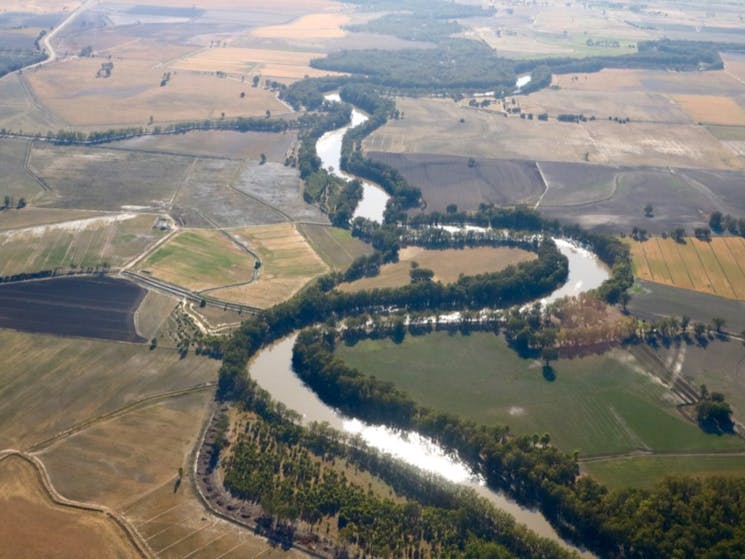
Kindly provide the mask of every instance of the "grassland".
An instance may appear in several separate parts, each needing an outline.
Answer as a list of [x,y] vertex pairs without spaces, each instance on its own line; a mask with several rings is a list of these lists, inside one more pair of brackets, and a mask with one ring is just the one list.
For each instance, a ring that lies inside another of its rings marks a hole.
[[36,469],[22,458],[11,456],[0,460],[0,539],[3,543],[1,554],[7,557],[74,557],[84,559],[95,559],[101,557],[115,557],[121,559],[133,559],[142,557],[115,523],[101,513],[81,510],[57,504],[52,500],[41,483]]
[[93,218],[102,216],[101,212],[81,210],[71,210],[51,208],[42,208],[27,206],[21,211],[12,211],[0,213],[0,231],[5,231],[13,229],[19,229],[37,226],[47,226],[67,222]]
[[80,271],[105,268],[116,269],[140,253],[164,235],[160,230],[153,228],[155,215],[119,214],[112,216],[86,219],[50,225],[40,225],[0,233],[0,277],[45,270]]
[[621,458],[617,459],[582,463],[581,470],[593,477],[611,489],[622,489],[628,487],[650,487],[667,476],[680,475],[703,477],[716,476],[745,476],[745,456],[718,456],[708,455],[700,456],[693,455],[689,456],[653,456]]
[[251,32],[254,37],[281,39],[333,39],[345,36],[347,32],[342,29],[343,25],[349,22],[349,16],[342,14],[324,13],[303,16],[288,24],[262,27],[256,29]]
[[745,109],[731,97],[718,96],[712,95],[677,95],[672,97],[694,121],[701,122],[707,124],[730,126],[741,126],[745,125]]
[[[24,168],[26,156],[30,147],[29,142],[6,139],[0,139],[0,169],[4,170],[0,178],[0,197],[9,196],[16,202],[23,196],[28,202],[43,193],[42,188]],[[0,224],[2,219],[0,216]]]
[[[220,79],[213,74],[219,70],[229,71],[228,67],[206,63],[176,63],[173,67],[157,64],[156,54],[161,47],[154,44],[143,52],[128,53],[125,46],[112,51],[114,67],[109,78],[95,77],[102,63],[100,58],[81,58],[69,60],[62,64],[46,65],[26,75],[33,93],[43,106],[71,126],[93,127],[116,126],[145,126],[152,115],[156,124],[163,122],[211,118],[220,118],[223,112],[227,116],[263,115],[267,109],[276,114],[287,112],[287,108],[275,98],[273,93],[262,88],[254,88],[237,80]],[[172,74],[166,86],[161,86],[161,81],[168,71]],[[217,53],[229,49],[214,49]],[[200,72],[181,71],[195,69]]]
[[705,242],[692,238],[687,238],[685,244],[677,243],[673,240],[654,237],[643,243],[631,242],[633,260],[635,275],[642,279],[716,295],[732,299],[745,300],[745,239],[738,237],[714,237],[711,242]]
[[212,230],[191,230],[178,233],[161,246],[139,265],[141,271],[158,279],[196,291],[251,281],[253,275],[255,259],[221,232]]
[[321,225],[299,224],[296,228],[305,238],[313,249],[324,261],[330,268],[340,271],[346,270],[356,258],[371,254],[373,250],[371,246],[355,238],[346,230]]
[[315,77],[334,74],[334,72],[319,70],[310,67],[309,62],[314,58],[322,57],[324,53],[262,49],[257,49],[229,47],[205,49],[173,63],[173,67],[178,70],[184,70],[194,72],[206,72],[210,73],[220,71],[232,74],[260,74],[263,78],[284,82],[290,82],[302,79],[306,76]]
[[418,247],[408,247],[400,251],[399,262],[382,265],[379,275],[360,279],[350,283],[341,284],[338,289],[345,292],[352,292],[389,287],[400,287],[410,283],[410,273],[413,261],[423,268],[434,271],[434,281],[439,281],[445,284],[455,282],[461,274],[474,275],[499,271],[509,266],[535,258],[534,254],[518,249],[499,247],[495,248],[489,247],[467,248],[459,250],[428,250]]
[[250,284],[244,286],[213,291],[211,294],[221,299],[239,302],[262,308],[267,308],[287,299],[299,290],[312,279],[328,270],[323,260],[319,257],[293,224],[283,224],[236,229],[230,232],[258,254],[262,262],[258,280]]
[[160,348],[150,351],[147,346],[15,332],[10,330],[0,330],[0,341],[5,355],[0,367],[0,447],[24,449],[89,418],[112,412],[147,396],[186,388],[216,379],[219,362],[205,358],[189,357],[180,360],[178,351]]
[[634,361],[630,355],[620,350],[605,354],[559,361],[553,364],[556,377],[552,383],[543,378],[541,362],[522,359],[506,346],[504,340],[491,334],[474,333],[469,336],[441,333],[420,337],[408,336],[400,346],[388,341],[365,340],[352,347],[343,346],[338,349],[338,356],[367,374],[393,382],[421,403],[487,424],[508,424],[513,432],[526,434],[549,432],[555,444],[566,451],[579,450],[582,456],[624,452],[639,449],[657,451],[725,450],[745,448],[745,444],[737,437],[717,437],[704,434],[697,426],[686,421],[677,411],[672,396]]

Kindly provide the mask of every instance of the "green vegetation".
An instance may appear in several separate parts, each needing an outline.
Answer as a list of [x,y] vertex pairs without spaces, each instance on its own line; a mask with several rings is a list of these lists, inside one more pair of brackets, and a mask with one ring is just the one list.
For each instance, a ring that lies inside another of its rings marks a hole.
[[716,456],[710,455],[662,456],[646,456],[628,457],[598,461],[582,462],[582,469],[610,489],[623,489],[628,487],[641,488],[651,488],[667,477],[673,475],[681,475],[701,477],[727,476],[732,477],[745,477],[745,456]]
[[642,449],[672,451],[745,448],[740,438],[708,436],[682,417],[666,396],[668,391],[636,368],[629,355],[619,350],[608,354],[559,360],[551,364],[556,379],[548,381],[542,372],[542,363],[538,360],[521,358],[508,346],[503,337],[481,332],[466,335],[437,332],[430,335],[408,336],[399,345],[388,339],[364,340],[351,347],[339,344],[336,353],[342,360],[366,375],[390,382],[412,396],[418,403],[487,425],[509,425],[512,432],[526,434],[549,432],[554,443],[566,452],[577,450],[584,456]]

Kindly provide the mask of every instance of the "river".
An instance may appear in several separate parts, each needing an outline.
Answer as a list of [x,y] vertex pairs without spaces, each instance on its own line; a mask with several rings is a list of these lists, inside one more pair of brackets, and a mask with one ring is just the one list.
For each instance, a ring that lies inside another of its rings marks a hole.
[[[576,550],[583,557],[592,558],[593,554],[578,549],[563,541],[539,511],[524,508],[500,492],[496,492],[484,486],[483,481],[473,474],[466,464],[449,455],[433,441],[414,432],[402,432],[380,425],[371,425],[354,418],[344,416],[321,401],[315,393],[302,382],[291,368],[292,350],[297,334],[293,334],[262,350],[250,364],[250,373],[259,385],[270,393],[272,397],[303,416],[305,422],[327,422],[331,427],[353,434],[357,434],[370,446],[398,458],[427,472],[438,474],[449,481],[469,486],[488,499],[498,508],[511,514],[518,521],[540,535],[556,541],[566,548]],[[557,246],[569,260],[569,274],[567,283],[541,301],[550,302],[567,295],[576,295],[600,285],[608,276],[608,271],[591,252],[562,239],[556,239]]]
[[[353,107],[350,124],[346,126],[326,133],[317,141],[316,148],[317,153],[322,163],[322,167],[338,177],[352,181],[355,177],[343,172],[340,167],[341,150],[343,138],[347,131],[363,123],[368,120],[368,116]],[[381,187],[365,180],[361,180],[363,188],[363,196],[352,217],[362,217],[379,223],[383,222],[384,213],[389,196]],[[325,100],[339,102],[341,100],[338,94],[327,94]]]

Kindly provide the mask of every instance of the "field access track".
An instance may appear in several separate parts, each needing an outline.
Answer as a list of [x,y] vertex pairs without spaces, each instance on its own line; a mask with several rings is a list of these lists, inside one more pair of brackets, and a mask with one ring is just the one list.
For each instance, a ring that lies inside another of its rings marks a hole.
[[10,328],[23,331],[134,342],[145,341],[136,332],[133,315],[146,293],[144,289],[126,280],[104,277],[68,277],[47,280],[23,282],[0,285],[0,328]]

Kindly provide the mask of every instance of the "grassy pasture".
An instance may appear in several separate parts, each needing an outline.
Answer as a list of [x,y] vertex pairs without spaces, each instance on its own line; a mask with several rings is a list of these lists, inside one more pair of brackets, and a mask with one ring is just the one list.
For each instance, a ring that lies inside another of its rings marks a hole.
[[[280,81],[292,82],[308,76],[313,77],[328,75],[336,73],[312,68],[308,65],[311,59],[322,57],[324,53],[316,52],[310,52],[229,47],[204,49],[173,63],[173,69],[195,72],[206,72],[210,73],[221,71],[233,74],[259,74],[263,77]],[[262,88],[252,88],[246,90],[263,91]]]
[[714,237],[711,242],[703,242],[693,238],[687,238],[685,244],[680,244],[671,239],[664,239],[656,237],[642,243],[630,242],[636,276],[642,279],[668,285],[690,289],[732,299],[745,300],[745,239],[738,237]]
[[650,487],[667,476],[680,475],[703,477],[718,476],[745,476],[745,456],[714,456],[710,455],[700,456],[645,456],[622,458],[604,461],[582,463],[581,470],[599,481],[611,489],[622,489],[628,487]]
[[45,270],[83,270],[100,267],[105,264],[114,269],[122,266],[164,235],[160,230],[153,229],[155,215],[120,214],[115,216],[107,216],[62,223],[54,225],[42,225],[0,233],[0,277]]
[[320,225],[300,224],[296,227],[315,251],[329,267],[341,271],[346,270],[357,257],[371,254],[372,250],[371,246],[355,238],[346,230]]
[[[129,57],[127,51],[112,50],[114,67],[110,78],[97,78],[96,75],[102,63],[102,58],[82,58],[69,60],[62,64],[50,64],[28,73],[27,78],[35,94],[43,105],[70,125],[95,127],[114,126],[145,126],[152,115],[156,123],[180,120],[219,118],[224,112],[228,117],[262,115],[268,110],[275,114],[287,112],[287,108],[269,91],[233,80],[221,79],[214,75],[215,71],[229,69],[218,66],[177,63],[172,67],[154,64],[152,57],[139,58],[140,54]],[[163,88],[160,84],[163,75],[170,70],[171,78]],[[152,51],[156,52],[158,47],[154,43]],[[200,72],[180,71],[194,69]],[[246,97],[239,97],[243,91]],[[220,52],[227,49],[214,49]]]
[[513,432],[526,434],[549,432],[555,444],[566,451],[578,450],[584,456],[630,451],[634,449],[668,451],[742,449],[745,445],[738,437],[719,437],[706,435],[680,415],[666,389],[651,378],[627,352],[616,350],[605,354],[559,361],[554,364],[556,378],[552,383],[543,378],[541,362],[522,359],[508,347],[502,338],[487,333],[473,333],[468,336],[441,332],[419,337],[408,336],[400,346],[388,340],[366,340],[353,347],[338,347],[338,356],[365,373],[393,382],[423,404],[487,424],[508,424]]
[[[19,198],[25,197],[28,202],[43,193],[42,189],[32,176],[27,173],[24,167],[24,163],[27,152],[30,148],[29,143],[25,141],[17,141],[10,139],[0,139],[0,168],[2,172],[0,176],[0,198],[9,195],[16,204]],[[0,215],[0,224],[3,219]]]
[[103,514],[76,509],[54,503],[42,485],[35,468],[21,458],[12,456],[0,460],[0,539],[3,543],[1,554],[6,557],[74,557],[84,559],[93,559],[101,557],[115,557],[121,559],[140,559],[140,555],[120,528]]
[[535,258],[535,254],[519,249],[500,247],[487,247],[467,248],[459,250],[428,250],[418,247],[408,247],[400,251],[399,262],[382,265],[379,276],[362,278],[353,282],[341,284],[338,289],[345,292],[353,292],[377,288],[398,287],[409,284],[412,262],[417,262],[422,268],[431,269],[434,273],[434,281],[439,281],[446,284],[455,282],[461,273],[468,275],[475,275],[498,271],[512,265]]
[[327,266],[293,224],[285,223],[274,225],[253,227],[231,230],[233,234],[259,255],[262,261],[258,281],[242,286],[217,290],[210,294],[222,299],[239,302],[263,308],[268,308],[289,298],[312,279],[328,270]]
[[175,350],[160,348],[150,351],[147,346],[74,338],[61,338],[47,335],[29,334],[8,330],[0,330],[0,344],[6,354],[0,366],[0,447],[25,448],[89,418],[114,411],[143,397],[168,391],[178,390],[216,379],[219,362],[205,358],[189,357],[182,360]]
[[220,232],[212,230],[191,230],[178,233],[159,248],[139,265],[140,271],[159,279],[197,291],[221,286],[250,281],[253,275],[255,259]]

